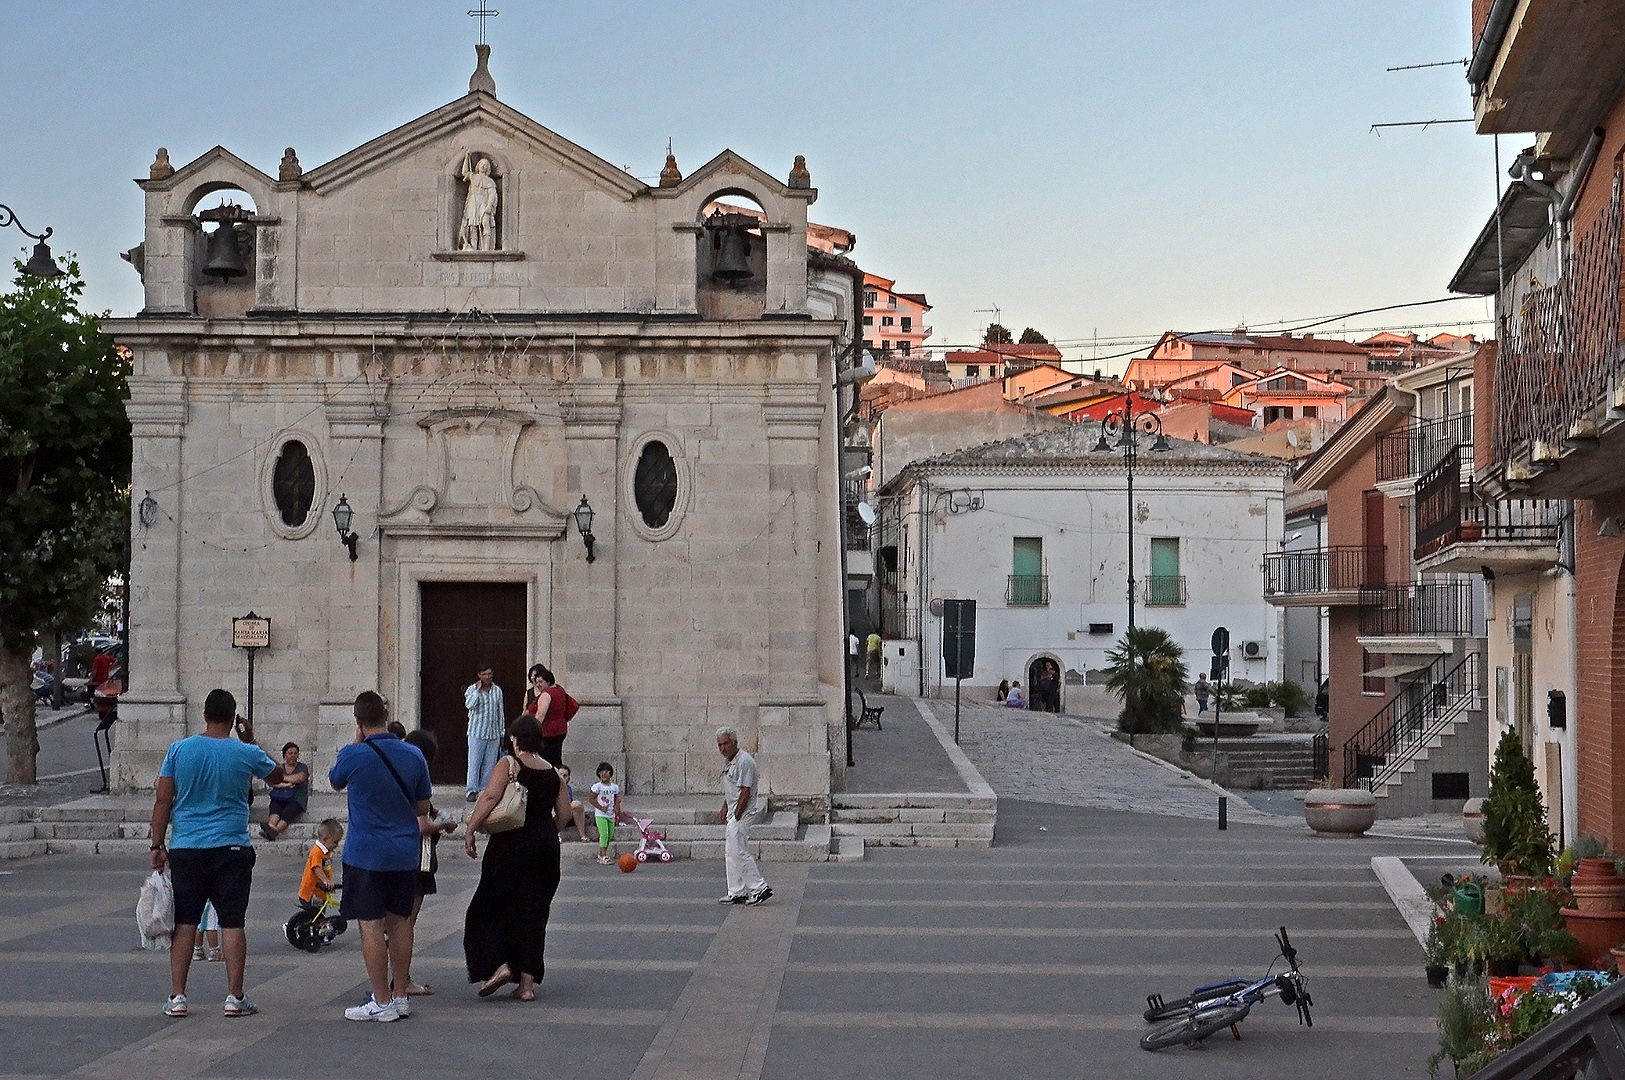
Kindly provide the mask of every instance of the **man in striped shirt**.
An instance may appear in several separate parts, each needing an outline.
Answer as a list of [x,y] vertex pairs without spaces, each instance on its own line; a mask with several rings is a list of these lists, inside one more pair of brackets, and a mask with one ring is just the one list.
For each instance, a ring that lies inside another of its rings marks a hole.
[[468,762],[465,800],[474,802],[486,785],[500,754],[500,742],[505,730],[503,689],[494,683],[494,671],[490,665],[485,665],[477,672],[477,681],[465,689],[465,704],[468,714]]

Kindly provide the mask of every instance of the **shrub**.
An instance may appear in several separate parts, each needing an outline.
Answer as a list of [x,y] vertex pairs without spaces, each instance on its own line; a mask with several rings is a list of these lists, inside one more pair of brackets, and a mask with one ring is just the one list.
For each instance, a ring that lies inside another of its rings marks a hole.
[[1153,627],[1136,627],[1127,631],[1114,648],[1107,653],[1106,686],[1124,702],[1119,718],[1119,730],[1128,733],[1158,733],[1179,731],[1182,721],[1183,697],[1186,692],[1188,673],[1183,659],[1184,651],[1165,630]]
[[1554,857],[1554,839],[1547,825],[1542,797],[1535,779],[1533,764],[1524,752],[1516,731],[1509,728],[1498,742],[1491,774],[1489,793],[1484,804],[1485,832],[1481,858],[1483,862],[1500,866],[1504,873],[1542,876],[1551,874]]

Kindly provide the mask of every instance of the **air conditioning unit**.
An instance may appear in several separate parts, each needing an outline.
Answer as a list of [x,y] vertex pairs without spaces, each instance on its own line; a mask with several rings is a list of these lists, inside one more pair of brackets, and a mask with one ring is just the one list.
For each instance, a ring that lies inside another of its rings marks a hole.
[[1258,640],[1241,641],[1240,648],[1241,655],[1244,660],[1253,661],[1265,659],[1266,653],[1266,642]]

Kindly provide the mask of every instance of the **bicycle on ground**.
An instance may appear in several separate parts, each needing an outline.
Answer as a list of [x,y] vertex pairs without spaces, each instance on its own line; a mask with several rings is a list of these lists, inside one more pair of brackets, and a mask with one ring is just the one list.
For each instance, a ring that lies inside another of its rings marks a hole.
[[[1233,979],[1198,987],[1185,997],[1170,1002],[1158,994],[1149,994],[1144,1017],[1147,1022],[1166,1021],[1141,1038],[1142,1049],[1153,1051],[1177,1045],[1195,1046],[1227,1026],[1236,1040],[1240,1038],[1239,1024],[1245,1019],[1254,1005],[1269,997],[1279,997],[1287,1006],[1296,1006],[1300,1025],[1312,1027],[1311,999],[1286,928],[1281,926],[1275,936],[1279,951],[1263,978],[1253,981]],[[1277,974],[1272,971],[1279,960],[1287,962],[1288,970]]]

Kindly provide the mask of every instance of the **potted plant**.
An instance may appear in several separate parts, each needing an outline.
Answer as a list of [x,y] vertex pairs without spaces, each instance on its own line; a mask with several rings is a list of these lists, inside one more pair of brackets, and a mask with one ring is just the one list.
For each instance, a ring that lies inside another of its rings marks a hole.
[[1319,835],[1355,837],[1362,836],[1375,823],[1377,810],[1374,795],[1369,791],[1357,788],[1320,788],[1307,791],[1304,801],[1306,823]]
[[1523,750],[1517,732],[1509,727],[1498,742],[1491,774],[1489,792],[1484,804],[1484,832],[1481,861],[1498,866],[1507,885],[1517,885],[1519,878],[1545,877],[1551,873],[1554,856],[1552,835],[1548,827],[1542,797],[1535,779],[1533,765]]
[[1450,919],[1442,915],[1435,917],[1424,940],[1425,972],[1429,986],[1437,990],[1447,985],[1452,947],[1453,926]]
[[1605,843],[1593,836],[1582,836],[1574,845],[1574,867],[1570,880],[1570,888],[1574,897],[1574,907],[1579,910],[1592,912],[1625,910],[1625,879],[1617,871],[1614,857],[1605,853]]

